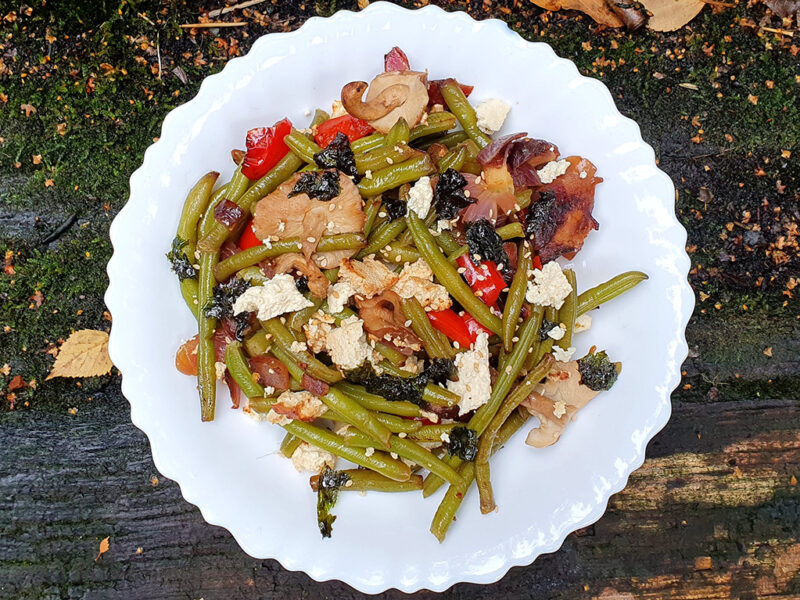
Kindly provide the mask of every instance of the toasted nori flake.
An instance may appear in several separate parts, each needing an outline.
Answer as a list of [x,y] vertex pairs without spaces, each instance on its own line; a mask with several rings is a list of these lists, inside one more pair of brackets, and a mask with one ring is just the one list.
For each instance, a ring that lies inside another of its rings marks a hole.
[[543,317],[539,332],[540,341],[544,341],[548,339],[548,332],[558,325],[558,323],[547,319]]
[[474,461],[476,457],[478,449],[478,435],[476,431],[465,426],[456,426],[449,432],[448,452],[450,455],[455,456],[469,462]]
[[317,511],[318,526],[323,537],[331,537],[332,529],[332,525],[336,518],[331,512],[337,500],[339,489],[349,481],[350,477],[345,472],[335,471],[327,466],[319,478],[318,488]]
[[237,341],[244,341],[245,332],[246,332],[250,325],[250,313],[244,312],[233,316],[232,320],[234,325],[234,336]]
[[503,241],[491,223],[486,219],[481,219],[468,224],[466,228],[466,239],[469,251],[475,262],[476,255],[480,257],[480,262],[488,260],[493,262],[498,266],[502,266],[501,273],[505,279],[509,279],[513,274],[508,256],[503,246]]
[[551,218],[555,211],[556,199],[555,193],[551,190],[546,190],[539,194],[538,200],[532,202],[525,220],[524,229],[526,236],[532,240],[551,240],[558,225],[555,219]]
[[339,132],[326,148],[314,155],[314,160],[320,168],[327,169],[337,169],[345,174],[358,178],[358,173],[356,167],[354,155],[347,137],[344,133]]
[[433,201],[437,214],[440,219],[444,219],[451,220],[457,215],[459,211],[471,203],[470,199],[465,196],[464,189],[467,183],[465,178],[459,172],[449,167],[445,172],[440,175],[436,184],[434,191]]
[[436,358],[424,369],[423,373],[428,379],[428,381],[441,385],[445,384],[455,372],[455,367],[453,359]]
[[227,282],[219,283],[214,286],[212,298],[208,302],[204,308],[204,313],[207,318],[234,318],[233,305],[238,297],[246,291],[251,285],[249,281],[235,277]]
[[316,198],[322,201],[329,201],[339,195],[340,189],[338,172],[333,169],[322,171],[315,171],[302,173],[295,186],[288,196],[291,197],[300,194],[306,194],[311,198]]
[[397,377],[386,374],[376,375],[369,362],[365,362],[358,368],[348,371],[345,376],[348,381],[363,385],[368,392],[379,395],[390,401],[408,401],[419,405],[423,405],[422,394],[428,382],[444,383],[454,371],[453,361],[448,359],[434,359],[431,364],[415,377]]
[[171,264],[171,268],[176,274],[181,282],[186,279],[197,279],[198,274],[190,259],[186,254],[184,249],[188,243],[176,236],[172,243],[172,249],[166,255]]
[[393,221],[406,216],[407,208],[407,204],[394,195],[388,193],[383,195],[382,200],[383,207],[387,215],[388,221]]
[[301,276],[295,280],[295,285],[297,290],[301,293],[305,293],[309,292],[308,282],[308,278],[305,276]]
[[596,353],[590,353],[578,360],[578,369],[581,376],[581,383],[594,391],[602,391],[609,390],[613,385],[617,379],[618,375],[617,366],[608,357],[605,351],[601,351]]

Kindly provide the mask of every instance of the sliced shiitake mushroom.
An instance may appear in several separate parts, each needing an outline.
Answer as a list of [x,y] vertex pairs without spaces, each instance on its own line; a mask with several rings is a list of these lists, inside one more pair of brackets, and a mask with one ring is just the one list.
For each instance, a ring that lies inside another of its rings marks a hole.
[[[427,77],[425,73],[413,71],[385,72],[375,77],[369,85],[362,81],[348,83],[342,90],[341,100],[348,113],[367,122],[381,133],[387,133],[400,117],[405,118],[411,128],[420,122],[428,103]],[[366,90],[366,98],[362,99]]]

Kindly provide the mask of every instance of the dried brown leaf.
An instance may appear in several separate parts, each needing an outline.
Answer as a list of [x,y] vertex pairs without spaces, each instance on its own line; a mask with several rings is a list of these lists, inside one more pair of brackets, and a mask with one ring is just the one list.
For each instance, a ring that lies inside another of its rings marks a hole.
[[778,16],[784,18],[788,18],[800,12],[800,0],[765,0],[766,5]]
[[97,555],[94,560],[96,563],[100,557],[109,550],[109,537],[105,537],[99,544],[99,551]]
[[86,329],[74,332],[61,347],[51,373],[47,376],[47,380],[57,377],[90,377],[103,375],[108,373],[113,365],[108,354],[108,336],[106,332]]
[[706,4],[701,0],[641,0],[641,3],[651,15],[647,25],[649,29],[664,32],[677,30],[685,25],[693,19],[703,8]]
[[547,10],[553,11],[562,10],[577,10],[583,12],[600,24],[612,27],[621,27],[625,25],[623,21],[619,16],[615,14],[604,0],[531,0],[537,5]]

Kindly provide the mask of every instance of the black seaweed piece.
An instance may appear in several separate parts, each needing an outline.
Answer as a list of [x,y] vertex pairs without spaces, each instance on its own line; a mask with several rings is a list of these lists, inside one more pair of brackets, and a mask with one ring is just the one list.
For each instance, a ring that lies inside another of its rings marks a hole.
[[338,172],[332,169],[319,172],[308,172],[302,173],[293,189],[288,195],[290,197],[301,194],[306,194],[311,198],[316,198],[322,201],[329,201],[339,195],[340,189]]
[[513,277],[513,272],[510,266],[510,261],[504,248],[502,239],[488,219],[481,219],[466,225],[466,240],[470,254],[475,262],[475,255],[479,256],[481,261],[491,260],[498,266],[502,265],[501,273],[506,281]]
[[305,293],[309,292],[308,277],[302,276],[295,280],[295,286],[297,290],[301,293]]
[[204,307],[204,313],[207,318],[216,318],[221,319],[226,317],[233,318],[233,305],[238,297],[246,291],[251,285],[248,281],[235,277],[230,280],[230,281],[214,285],[212,297]]
[[165,255],[171,264],[171,268],[176,274],[181,282],[186,279],[197,279],[198,274],[190,259],[183,250],[188,243],[176,236],[173,241],[171,250]]
[[232,320],[233,322],[234,336],[237,341],[244,341],[244,335],[250,325],[250,313],[244,312],[233,316]]
[[434,192],[433,199],[437,214],[440,219],[452,220],[458,213],[462,209],[470,204],[471,200],[465,196],[464,189],[467,183],[465,178],[458,172],[451,168],[449,168],[439,176]]
[[442,383],[448,379],[454,372],[454,362],[449,359],[435,359],[420,374],[414,377],[397,377],[385,374],[377,375],[370,364],[366,362],[359,367],[348,371],[345,375],[346,379],[352,383],[363,385],[368,392],[381,396],[389,401],[407,401],[420,405],[424,404],[422,397],[424,389],[429,382]]
[[317,513],[318,525],[323,538],[327,538],[331,537],[333,523],[337,518],[331,512],[337,500],[339,489],[347,483],[350,479],[349,475],[343,472],[332,470],[327,466],[319,478],[318,488]]
[[442,385],[445,383],[456,371],[453,359],[434,358],[431,362],[423,371],[423,374],[427,377],[427,381]]
[[393,221],[406,216],[407,208],[407,204],[398,198],[388,194],[383,194],[382,201],[383,207],[387,215],[388,221]]
[[594,391],[602,391],[609,390],[617,380],[618,374],[616,366],[608,357],[605,351],[601,351],[596,353],[590,353],[578,360],[578,369],[581,376],[581,383]]
[[326,148],[318,153],[314,154],[314,160],[320,168],[327,169],[336,169],[348,175],[358,178],[354,155],[347,137],[344,133],[339,132]]
[[540,341],[545,341],[548,337],[548,332],[558,325],[558,323],[547,319],[543,317],[539,332]]
[[449,434],[448,453],[461,459],[470,462],[475,460],[478,450],[478,435],[476,431],[465,426],[456,426],[451,430]]
[[524,229],[526,235],[529,239],[534,240],[538,239],[545,240],[551,240],[558,226],[557,221],[551,217],[555,212],[556,196],[552,190],[546,190],[539,194],[539,198],[531,204],[525,220]]

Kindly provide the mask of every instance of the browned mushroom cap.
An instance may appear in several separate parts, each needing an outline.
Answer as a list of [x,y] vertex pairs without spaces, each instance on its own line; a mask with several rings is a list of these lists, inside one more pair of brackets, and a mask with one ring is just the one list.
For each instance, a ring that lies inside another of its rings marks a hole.
[[367,88],[366,82],[351,82],[342,89],[342,102],[348,113],[367,122],[381,133],[387,133],[400,117],[405,118],[410,127],[417,125],[422,117],[428,104],[427,79],[426,73],[411,71],[385,72],[375,77],[370,84],[365,101],[361,98]]
[[326,298],[330,282],[314,262],[307,259],[301,253],[290,253],[281,255],[275,259],[274,266],[276,273],[287,273],[293,269],[307,277],[309,290],[316,298]]
[[536,386],[530,397],[523,401],[522,406],[531,414],[539,419],[541,426],[530,431],[526,440],[526,444],[540,448],[551,445],[557,441],[567,424],[575,417],[576,413],[599,393],[580,383],[581,379],[577,361],[571,361],[567,363],[555,362],[544,383]]

